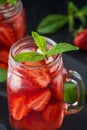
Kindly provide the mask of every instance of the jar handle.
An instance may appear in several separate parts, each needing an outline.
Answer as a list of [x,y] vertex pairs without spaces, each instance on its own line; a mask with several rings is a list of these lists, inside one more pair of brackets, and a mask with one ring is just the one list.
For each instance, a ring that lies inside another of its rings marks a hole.
[[85,89],[83,80],[80,74],[75,71],[69,70],[68,71],[68,75],[67,82],[70,82],[75,84],[77,88],[77,96],[78,94],[77,101],[76,102],[71,104],[72,103],[66,103],[65,101],[65,105],[64,103],[65,107],[65,115],[71,114],[79,112],[82,108],[84,104],[85,100]]

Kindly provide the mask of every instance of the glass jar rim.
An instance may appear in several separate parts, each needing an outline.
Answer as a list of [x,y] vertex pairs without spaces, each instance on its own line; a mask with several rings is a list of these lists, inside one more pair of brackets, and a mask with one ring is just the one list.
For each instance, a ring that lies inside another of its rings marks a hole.
[[[46,66],[51,65],[58,62],[62,56],[62,54],[56,55],[56,57],[50,62],[49,63],[37,66],[38,65],[34,66],[36,65],[32,66],[28,66],[23,64],[19,62],[16,62],[14,59],[14,53],[19,49],[28,43],[25,42],[27,41],[31,41],[29,42],[34,43],[34,41],[32,37],[33,36],[26,36],[22,38],[21,39],[16,41],[11,47],[9,52],[10,60],[12,61],[9,61],[16,65],[22,67],[22,66],[25,67],[29,67],[27,68],[32,67],[41,67],[45,65],[48,65]],[[52,46],[58,43],[55,42],[55,41],[50,38],[46,37],[43,37],[47,40],[45,41]],[[13,49],[18,48],[15,50]],[[36,46],[36,45],[35,44],[35,46]]]
[[15,6],[16,8],[20,3],[22,1],[18,0],[17,1],[17,3],[15,5],[11,4],[4,4],[0,5],[0,13],[3,13],[1,14],[6,13],[7,13],[13,10]]

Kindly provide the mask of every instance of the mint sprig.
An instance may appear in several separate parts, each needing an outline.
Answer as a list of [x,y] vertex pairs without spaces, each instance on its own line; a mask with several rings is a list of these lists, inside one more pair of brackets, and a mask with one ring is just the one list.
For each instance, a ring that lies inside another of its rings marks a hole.
[[[86,26],[87,18],[87,12],[86,14],[87,10],[87,5],[85,5],[81,8],[79,9],[74,3],[70,1],[69,3],[68,1],[66,12],[66,14],[51,14],[43,18],[39,23],[37,27],[37,32],[43,34],[47,34],[54,33],[60,29],[61,29],[65,26],[68,25],[68,28],[71,33],[78,28],[78,31],[82,26],[82,28]],[[76,22],[79,21],[78,27],[76,26]]]
[[16,4],[18,0],[0,0],[0,4],[8,4],[6,3],[10,4],[9,3],[14,5],[15,4]]
[[46,39],[42,36],[41,36],[36,32],[32,32],[32,36],[35,42],[36,46],[40,49],[41,53],[39,52],[22,52],[18,54],[14,57],[14,60],[17,62],[25,62],[23,61],[27,62],[25,61],[29,62],[27,61],[32,62],[46,59],[47,57],[62,53],[73,50],[74,52],[74,50],[78,50],[79,48],[68,43],[61,43],[55,44],[55,45],[51,47],[51,49],[47,51],[46,48]]

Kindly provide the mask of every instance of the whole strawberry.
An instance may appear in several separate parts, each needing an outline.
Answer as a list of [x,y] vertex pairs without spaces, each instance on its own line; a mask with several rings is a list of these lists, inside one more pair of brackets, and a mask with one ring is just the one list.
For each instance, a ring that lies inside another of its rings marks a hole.
[[74,44],[80,48],[82,50],[83,50],[87,51],[87,28],[85,29],[84,29],[79,33],[78,33],[74,39]]

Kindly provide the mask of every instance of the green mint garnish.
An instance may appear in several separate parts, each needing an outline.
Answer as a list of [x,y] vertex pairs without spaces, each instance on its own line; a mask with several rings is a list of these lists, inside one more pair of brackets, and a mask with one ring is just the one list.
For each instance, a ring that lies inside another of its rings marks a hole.
[[0,4],[8,4],[6,3],[10,4],[8,3],[12,4],[16,4],[17,2],[17,0],[0,0]]
[[54,46],[47,52],[47,56],[50,56],[62,53],[73,50],[78,50],[78,47],[76,47],[68,43],[63,43],[61,42],[59,43]]
[[32,36],[35,42],[38,47],[43,53],[44,55],[46,52],[46,41],[44,37],[39,35],[38,33],[34,32],[32,32]]
[[15,61],[20,62],[29,62],[27,61],[31,62],[35,62],[36,61],[45,59],[45,55],[41,54],[37,52],[23,52],[18,54],[14,57]]
[[22,52],[18,54],[14,57],[14,60],[17,62],[25,62],[23,61],[27,62],[25,61],[29,62],[28,61],[30,62],[42,60],[50,56],[57,55],[55,54],[60,54],[65,52],[73,50],[74,52],[74,50],[78,50],[79,48],[68,43],[61,43],[55,44],[55,45],[51,47],[51,49],[47,51],[46,48],[46,39],[42,36],[41,36],[37,33],[36,32],[32,32],[32,36],[34,40],[36,45],[40,50],[42,53],[36,52]]
[[7,81],[6,80],[6,77],[7,77],[6,74],[7,76],[7,72],[6,69],[0,67],[0,83],[3,82]]

